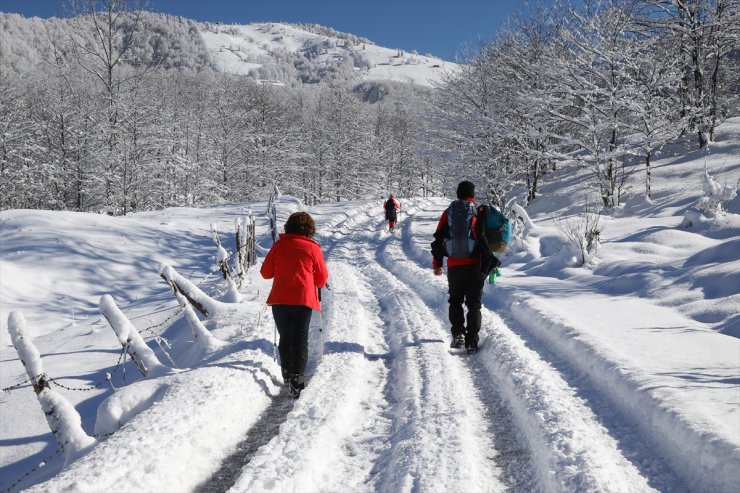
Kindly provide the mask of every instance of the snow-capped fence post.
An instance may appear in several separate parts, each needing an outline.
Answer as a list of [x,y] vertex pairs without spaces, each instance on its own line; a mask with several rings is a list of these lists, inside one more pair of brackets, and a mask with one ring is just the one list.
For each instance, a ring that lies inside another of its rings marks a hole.
[[204,293],[195,285],[177,273],[174,268],[167,264],[160,264],[160,275],[172,288],[175,293],[180,293],[203,315],[207,317],[218,309],[214,300]]
[[520,219],[526,228],[531,228],[534,226],[528,214],[524,208],[517,203],[513,203],[511,207],[512,212],[515,214],[516,218]]
[[196,344],[202,344],[205,342],[215,339],[212,335],[197,317],[194,312],[187,299],[181,293],[176,291],[175,295],[181,307],[184,309],[186,317],[191,328],[192,333],[195,340]]
[[246,251],[245,260],[245,264],[247,268],[250,266],[256,265],[256,238],[255,217],[250,209],[248,216],[244,220],[245,239],[244,244]]
[[245,277],[249,267],[256,264],[256,250],[255,221],[254,217],[250,209],[248,216],[235,220],[236,249],[238,253],[237,269],[237,273],[242,282]]
[[228,265],[228,260],[229,256],[227,252],[223,247],[221,243],[216,225],[212,223],[211,228],[214,241],[217,247],[218,257],[218,264],[221,271],[227,287],[226,301],[234,303],[239,302],[241,298],[236,284],[232,277],[231,271]]
[[213,336],[198,318],[188,300],[179,292],[174,293],[180,305],[183,309],[194,339],[195,345],[205,352],[209,352],[214,349],[224,345],[226,343]]
[[99,309],[101,313],[106,319],[113,330],[122,346],[130,356],[144,376],[165,373],[167,369],[164,365],[162,365],[154,353],[146,344],[136,328],[116,305],[113,299],[110,295],[103,295],[99,302]]
[[256,228],[255,219],[250,209],[248,226],[247,249],[247,261],[248,265],[252,266],[256,265],[257,261],[256,234]]
[[81,425],[81,417],[74,407],[62,396],[49,388],[48,378],[43,369],[43,365],[38,351],[28,333],[25,319],[21,312],[11,312],[8,321],[8,328],[12,342],[25,369],[32,383],[33,387],[51,430],[65,456],[65,466],[80,457],[96,444],[96,440],[85,433]]
[[45,388],[49,388],[48,381],[43,371],[43,367],[40,355],[31,338],[27,332],[25,319],[21,312],[13,312],[9,314],[8,325],[8,329],[10,333],[12,342],[15,348],[21,362],[26,370],[34,390],[37,395],[41,393]]
[[277,217],[276,202],[280,194],[280,192],[277,186],[277,182],[273,179],[273,189],[268,200],[267,213],[270,223],[270,229],[272,237],[273,243],[277,241],[278,235]]
[[527,238],[535,226],[526,210],[520,205],[515,202],[512,202],[509,208],[510,212],[506,214],[512,221],[513,242],[509,249],[511,251],[526,250],[526,246]]
[[219,268],[222,273],[224,279],[227,280],[231,278],[231,272],[228,265],[228,253],[223,247],[221,243],[220,238],[218,234],[218,230],[215,224],[211,224],[211,228],[212,236],[214,242],[217,248],[217,252],[218,264]]
[[246,249],[245,245],[246,241],[246,231],[245,222],[238,218],[235,221],[235,238],[237,257],[237,275],[240,280],[240,286],[245,277],[248,267],[246,264]]

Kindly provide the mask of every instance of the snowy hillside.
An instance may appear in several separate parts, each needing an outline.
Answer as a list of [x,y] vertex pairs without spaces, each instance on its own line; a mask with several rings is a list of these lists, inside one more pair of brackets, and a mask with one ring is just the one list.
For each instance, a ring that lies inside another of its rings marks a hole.
[[439,81],[445,70],[455,70],[456,64],[436,58],[378,46],[367,40],[354,40],[350,37],[338,37],[310,32],[295,26],[277,23],[260,23],[244,25],[227,25],[201,24],[203,39],[212,57],[215,68],[221,72],[252,75],[259,79],[261,74],[273,74],[280,79],[279,66],[275,63],[281,57],[297,57],[299,67],[309,62],[318,67],[347,66],[346,77],[362,80],[389,80],[427,86]]
[[[334,80],[357,82],[368,80],[385,80],[428,86],[440,81],[444,71],[455,71],[459,65],[438,58],[375,45],[372,41],[317,25],[295,25],[280,23],[260,23],[241,25],[227,25],[215,23],[204,23],[184,18],[148,12],[139,20],[145,35],[136,36],[133,41],[131,60],[137,60],[140,65],[155,64],[160,67],[194,71],[213,70],[224,73],[247,75],[265,83],[288,85]],[[64,32],[69,33],[74,29],[74,21],[54,18],[45,20],[0,12],[0,63],[23,72],[42,62],[49,47],[49,32],[53,32],[57,42],[64,42]]]
[[[430,236],[449,199],[401,197],[402,212],[396,233],[385,233],[380,202],[361,201],[311,207],[331,275],[322,316],[315,312],[310,337],[309,383],[297,402],[286,395],[274,357],[274,324],[264,303],[271,285],[251,269],[235,303],[224,302],[226,291],[215,265],[210,225],[215,223],[230,251],[234,220],[254,211],[259,245],[266,250],[270,242],[264,202],[192,209],[176,208],[119,217],[78,213],[13,210],[0,212],[0,383],[5,390],[0,401],[0,488],[4,490],[57,491],[488,491],[731,492],[740,481],[740,345],[737,322],[740,311],[740,198],[723,205],[731,212],[700,221],[690,212],[702,196],[704,169],[720,183],[735,185],[740,175],[740,121],[724,125],[709,152],[665,152],[654,165],[653,201],[642,199],[639,173],[632,176],[632,190],[624,208],[604,217],[601,247],[589,266],[578,268],[558,221],[580,217],[588,171],[568,166],[557,172],[571,179],[560,179],[528,210],[531,218],[504,259],[503,276],[485,288],[480,352],[469,357],[449,352],[446,278],[433,276],[429,251]],[[47,401],[63,398],[75,406],[84,434],[97,438],[94,446],[66,465],[8,334],[10,312],[21,312],[52,386],[40,396]],[[145,378],[128,359],[97,305],[109,293],[166,368]],[[160,263],[167,263],[214,298],[203,330],[180,306],[159,273]],[[279,223],[301,205],[285,196],[278,204]]]

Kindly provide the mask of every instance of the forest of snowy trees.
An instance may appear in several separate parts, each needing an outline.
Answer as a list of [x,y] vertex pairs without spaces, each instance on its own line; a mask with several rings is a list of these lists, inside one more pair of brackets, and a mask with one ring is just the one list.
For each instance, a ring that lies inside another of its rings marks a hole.
[[[124,2],[107,2],[108,10],[79,9],[73,17],[45,21],[0,13],[0,46],[9,35],[27,54],[0,50],[0,207],[85,211],[117,214],[161,208],[264,198],[275,180],[282,191],[311,204],[383,196],[390,190],[401,196],[440,193],[462,176],[476,180],[492,201],[503,204],[516,196],[526,202],[537,198],[542,180],[563,159],[574,159],[593,170],[594,189],[606,207],[618,205],[631,172],[638,169],[650,196],[649,164],[664,144],[683,136],[701,147],[712,141],[714,129],[738,110],[738,39],[739,31],[738,2],[730,0],[585,0],[576,7],[544,5],[522,14],[495,37],[466,56],[459,71],[447,73],[443,84],[434,89],[384,81],[358,83],[349,76],[362,59],[338,61],[337,68],[323,79],[302,79],[298,73],[312,63],[309,56],[285,56],[282,84],[267,84],[249,76],[219,73],[211,67],[195,22],[136,10]],[[364,40],[344,36],[349,45]]]
[[737,113],[740,88],[739,2],[731,0],[585,0],[576,8],[557,4],[548,8],[533,9],[513,20],[492,42],[484,45],[461,71],[448,78],[434,107],[435,131],[448,145],[459,163],[481,169],[492,200],[503,204],[513,191],[525,189],[527,202],[537,197],[542,178],[562,158],[576,159],[594,171],[594,191],[605,207],[618,206],[629,175],[637,170],[645,177],[643,191],[650,197],[650,162],[666,143],[695,134],[693,145],[703,147],[712,140],[716,126]]

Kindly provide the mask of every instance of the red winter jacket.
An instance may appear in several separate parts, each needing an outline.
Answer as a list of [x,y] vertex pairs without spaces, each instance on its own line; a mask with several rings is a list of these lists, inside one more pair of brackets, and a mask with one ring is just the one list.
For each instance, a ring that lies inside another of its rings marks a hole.
[[[399,211],[401,207],[401,206],[397,199],[394,198],[393,201],[394,206],[397,212],[398,211]],[[384,202],[383,205],[383,209],[386,210],[387,208],[388,203],[391,199],[390,198]]]
[[[470,257],[461,259],[449,257],[447,259],[448,268],[467,265],[473,265],[477,263],[477,259],[474,255]],[[448,215],[449,207],[443,213],[438,223],[435,233],[439,232],[448,227]],[[473,237],[477,239],[477,230],[476,226],[477,222],[477,218],[473,216],[471,226],[473,233]],[[442,265],[443,259],[438,260],[434,257],[432,264],[435,269],[443,266]],[[472,202],[477,207],[477,203],[472,197],[468,197],[463,199]]]
[[267,300],[268,305],[284,304],[289,305],[301,305],[320,311],[321,307],[316,290],[325,286],[328,278],[328,271],[319,244],[313,240],[305,236],[297,234],[281,234],[279,238],[271,248],[262,265],[260,272],[264,279],[274,278],[272,289]]

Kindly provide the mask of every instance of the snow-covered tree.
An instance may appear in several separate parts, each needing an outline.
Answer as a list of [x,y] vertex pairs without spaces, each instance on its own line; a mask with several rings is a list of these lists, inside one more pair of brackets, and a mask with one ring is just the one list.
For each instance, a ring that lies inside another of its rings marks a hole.
[[680,60],[682,75],[680,92],[682,105],[682,116],[688,120],[689,129],[696,132],[700,148],[704,147],[711,139],[717,126],[728,117],[736,114],[738,107],[738,97],[736,86],[738,71],[737,62],[732,60],[732,52],[736,53],[740,34],[740,8],[735,0],[640,0],[639,4],[642,9],[642,24],[662,33],[669,39],[674,50],[662,53]]
[[664,44],[653,38],[646,38],[641,41],[635,56],[625,60],[626,75],[629,79],[627,105],[630,118],[626,131],[629,135],[628,140],[632,153],[639,155],[644,159],[646,172],[645,185],[646,198],[651,198],[651,164],[654,154],[666,144],[674,140],[684,131],[686,123],[677,110],[680,106],[679,96],[680,76],[680,67],[677,58],[662,56],[662,50],[667,48]]
[[593,170],[596,185],[605,208],[618,205],[625,178],[625,161],[628,151],[625,141],[630,114],[628,110],[632,82],[626,73],[625,66],[635,51],[636,38],[629,32],[634,17],[629,4],[594,0],[584,2],[580,9],[572,8],[565,18],[560,30],[558,43],[563,55],[552,63],[548,74],[553,85],[548,89],[548,111],[553,118],[564,125],[556,137],[562,145],[562,149]]

